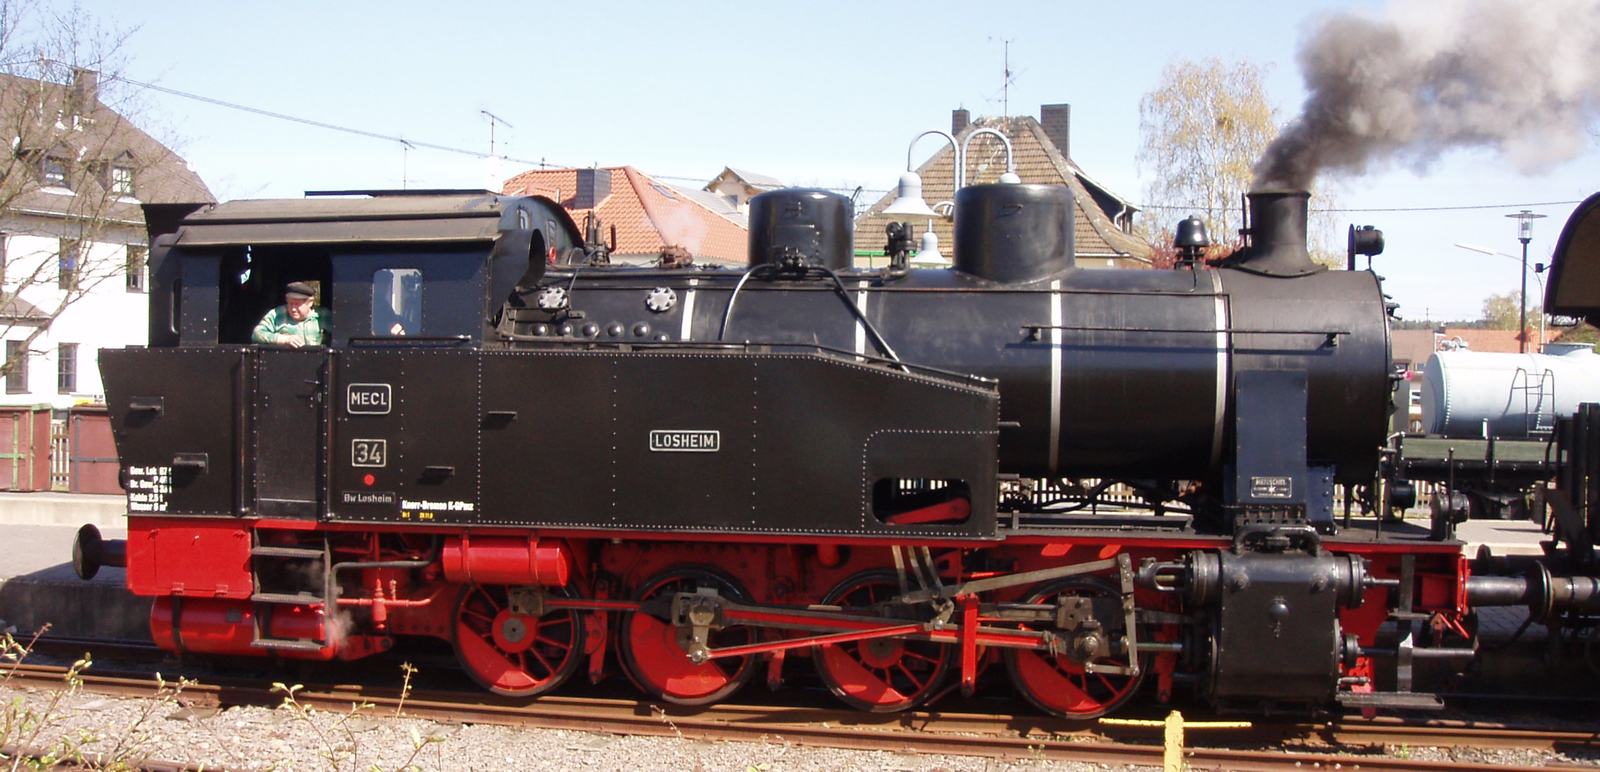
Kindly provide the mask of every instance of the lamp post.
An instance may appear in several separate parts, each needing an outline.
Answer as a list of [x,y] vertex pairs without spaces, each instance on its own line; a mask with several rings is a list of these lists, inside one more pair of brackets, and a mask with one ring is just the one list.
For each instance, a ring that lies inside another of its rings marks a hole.
[[937,130],[925,131],[912,140],[907,152],[907,171],[901,175],[895,201],[883,211],[889,215],[912,215],[922,217],[935,217],[940,216],[923,200],[921,179],[913,167],[912,153],[917,142],[924,137],[934,134],[943,138],[952,146],[954,154],[954,190],[958,191],[965,186],[965,163],[967,147],[973,138],[981,134],[987,134],[999,138],[1006,150],[1007,170],[998,180],[1002,183],[1020,183],[1020,178],[1016,174],[1013,148],[1007,137],[1000,131],[988,128],[978,128],[969,133],[962,142],[958,143],[953,135]]
[[1546,216],[1533,213],[1529,210],[1522,210],[1518,213],[1505,215],[1506,217],[1518,220],[1518,237],[1522,247],[1522,256],[1521,260],[1523,269],[1521,297],[1521,308],[1519,332],[1519,338],[1522,344],[1520,351],[1525,354],[1527,350],[1526,330],[1527,332],[1526,317],[1527,306],[1526,299],[1526,283],[1528,252],[1528,246],[1531,240],[1532,226],[1532,221]]
[[[1488,255],[1504,257],[1514,261],[1520,261],[1522,268],[1522,291],[1523,297],[1520,314],[1523,333],[1519,333],[1519,338],[1523,340],[1520,349],[1522,353],[1526,353],[1527,347],[1525,338],[1526,324],[1526,304],[1525,299],[1527,267],[1527,241],[1523,241],[1523,254],[1521,258],[1485,247],[1462,243],[1455,243],[1456,247]],[[1537,263],[1534,269],[1535,277],[1538,282],[1542,298],[1544,292],[1542,274],[1546,268],[1545,263]],[[1540,348],[1542,349],[1545,327],[1545,315],[1541,309],[1540,318]],[[1543,215],[1534,215],[1535,219]]]

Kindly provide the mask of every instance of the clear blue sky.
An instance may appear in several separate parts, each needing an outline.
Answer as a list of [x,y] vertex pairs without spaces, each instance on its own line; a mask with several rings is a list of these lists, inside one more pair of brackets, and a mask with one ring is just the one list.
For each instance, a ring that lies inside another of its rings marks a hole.
[[[649,2],[343,2],[197,3],[82,0],[82,9],[118,27],[136,29],[128,43],[128,76],[179,91],[386,135],[488,152],[490,111],[511,125],[496,128],[496,150],[507,157],[576,165],[631,165],[658,176],[706,181],[728,165],[768,174],[792,184],[885,190],[903,168],[907,143],[925,128],[948,129],[951,109],[964,106],[977,115],[1001,115],[1002,40],[1011,39],[1010,114],[1036,114],[1041,103],[1072,104],[1072,156],[1088,174],[1135,202],[1144,188],[1136,164],[1140,96],[1156,86],[1162,67],[1173,58],[1245,58],[1270,66],[1269,91],[1286,121],[1305,97],[1294,55],[1309,22],[1328,9],[1382,9],[1380,2],[1012,2],[999,5],[939,2],[675,3]],[[306,190],[377,186],[482,187],[486,165],[479,159],[320,129],[145,90],[143,115],[159,135],[169,136],[219,198],[294,197]],[[1519,254],[1510,207],[1461,212],[1378,212],[1341,215],[1343,221],[1377,225],[1388,235],[1388,250],[1376,264],[1407,318],[1474,318],[1486,295],[1517,288],[1517,262],[1456,249],[1459,241]],[[1486,151],[1454,152],[1424,172],[1401,169],[1345,180],[1338,201],[1345,207],[1386,209],[1576,201],[1600,189],[1599,139],[1580,158],[1541,176],[1523,176]],[[1573,205],[1541,207],[1530,259],[1545,261]],[[507,161],[506,177],[528,167]]]

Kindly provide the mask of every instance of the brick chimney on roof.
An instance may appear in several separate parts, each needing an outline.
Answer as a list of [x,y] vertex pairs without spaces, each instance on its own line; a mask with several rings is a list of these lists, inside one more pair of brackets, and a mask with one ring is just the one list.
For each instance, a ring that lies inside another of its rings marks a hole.
[[69,99],[72,112],[76,114],[81,114],[92,110],[98,99],[98,75],[97,71],[81,68],[73,68]]
[[959,108],[952,111],[952,122],[951,135],[958,136],[970,125],[970,114],[968,110],[964,108]]
[[1070,127],[1070,104],[1041,105],[1040,118],[1040,123],[1043,130],[1057,148],[1064,158],[1070,159],[1069,147]]
[[573,198],[572,209],[588,209],[593,208],[610,194],[612,186],[612,173],[609,169],[591,168],[589,169],[578,169],[576,176],[577,189]]

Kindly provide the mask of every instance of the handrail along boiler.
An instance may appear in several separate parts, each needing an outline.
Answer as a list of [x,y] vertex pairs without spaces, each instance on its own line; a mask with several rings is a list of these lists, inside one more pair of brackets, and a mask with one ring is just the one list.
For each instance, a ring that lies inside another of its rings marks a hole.
[[[389,649],[404,635],[448,639],[468,672],[490,690],[515,696],[547,693],[581,670],[596,680],[618,669],[652,697],[689,705],[717,701],[759,675],[775,687],[807,660],[835,695],[862,710],[895,711],[1007,678],[1018,692],[1047,713],[1084,718],[1112,711],[1150,681],[1159,700],[1181,686],[1222,707],[1435,706],[1435,696],[1411,692],[1412,661],[1469,657],[1468,581],[1459,543],[1387,535],[1335,522],[1333,487],[1373,481],[1391,407],[1387,306],[1371,271],[1325,271],[1306,255],[1307,193],[1253,194],[1249,247],[1220,267],[1083,271],[1074,266],[1073,201],[1067,188],[1003,183],[963,187],[956,200],[954,269],[854,268],[849,200],[817,190],[777,190],[753,198],[747,268],[611,265],[557,204],[543,198],[464,193],[231,202],[196,211],[152,249],[151,345],[100,353],[129,507],[128,543],[80,542],[80,564],[125,563],[131,590],[155,598],[151,629],[161,646],[180,652],[350,659]],[[313,281],[332,316],[331,345],[290,351],[247,344],[249,328],[289,281]]]

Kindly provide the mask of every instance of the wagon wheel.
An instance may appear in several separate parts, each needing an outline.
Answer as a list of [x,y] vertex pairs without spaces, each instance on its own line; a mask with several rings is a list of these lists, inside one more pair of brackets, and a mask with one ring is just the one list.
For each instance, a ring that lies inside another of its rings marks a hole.
[[452,641],[459,660],[473,679],[494,693],[512,696],[536,696],[555,689],[574,673],[581,659],[583,629],[578,611],[558,608],[538,617],[515,614],[510,610],[505,585],[470,585],[465,588],[456,607]]
[[[1100,717],[1119,707],[1135,693],[1149,668],[1148,662],[1142,662],[1138,676],[1086,672],[1085,668],[1066,654],[1052,655],[1045,651],[1007,648],[1003,655],[1013,684],[1028,700],[1043,711],[1068,718],[1087,719]],[[1121,597],[1118,589],[1103,578],[1085,576],[1068,578],[1047,584],[1035,590],[1024,602],[1031,604],[1056,604],[1061,597],[1107,598]],[[1095,660],[1099,664],[1128,666],[1129,658],[1123,655]]]
[[[657,698],[680,705],[700,705],[714,703],[734,693],[755,674],[758,656],[715,658],[700,664],[692,663],[686,652],[690,632],[643,612],[627,612],[620,619],[619,649],[623,665],[630,678],[640,689]],[[745,602],[746,593],[733,579],[707,568],[681,567],[666,570],[643,583],[635,593],[635,600],[642,601],[683,592],[693,593],[702,588],[714,588],[722,599]],[[735,626],[711,631],[707,643],[712,649],[756,643],[756,633],[752,628]]]
[[[933,695],[944,680],[951,657],[951,646],[930,641],[890,638],[868,640],[818,646],[813,649],[814,664],[821,678],[839,699],[854,708],[872,712],[895,712],[917,707]],[[866,608],[895,597],[901,590],[894,572],[876,570],[861,573],[844,580],[824,598],[822,604],[850,608]]]

